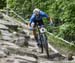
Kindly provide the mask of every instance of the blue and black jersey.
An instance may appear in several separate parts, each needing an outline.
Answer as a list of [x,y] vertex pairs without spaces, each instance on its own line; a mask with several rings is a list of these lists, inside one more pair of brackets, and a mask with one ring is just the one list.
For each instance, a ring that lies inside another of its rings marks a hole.
[[31,18],[30,19],[30,23],[37,21],[41,21],[43,17],[49,18],[48,17],[48,16],[45,12],[41,11],[40,12],[40,13],[38,17],[37,18],[35,14],[32,14]]

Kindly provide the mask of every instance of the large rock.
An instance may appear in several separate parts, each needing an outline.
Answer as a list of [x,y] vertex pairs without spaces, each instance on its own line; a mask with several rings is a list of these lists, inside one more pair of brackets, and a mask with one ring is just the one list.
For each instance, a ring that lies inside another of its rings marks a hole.
[[19,45],[20,46],[24,46],[25,44],[25,38],[23,37],[18,37],[16,41],[15,40],[15,44]]
[[15,54],[19,51],[17,50],[21,48],[17,45],[13,43],[6,41],[1,41],[0,44],[1,47],[0,50],[4,51],[8,56],[10,53],[11,53]]
[[0,24],[0,29],[7,30],[8,30],[8,27],[2,24]]
[[14,49],[16,49],[21,48],[19,46],[13,43],[6,41],[1,41],[0,39],[0,45],[2,45],[2,46],[10,48],[10,47]]
[[18,27],[18,25],[11,21],[7,21],[2,19],[1,21],[0,19],[0,24],[1,24],[5,25],[11,29],[16,30]]
[[7,58],[5,59],[6,63],[19,63],[19,61],[12,57]]
[[12,32],[11,34],[8,30],[0,30],[1,34],[1,35],[6,36],[12,36]]
[[13,39],[9,36],[1,36],[0,40],[1,39],[2,40],[11,41]]
[[0,58],[6,57],[7,55],[3,52],[5,51],[1,51],[0,49]]
[[11,21],[7,21],[2,19],[1,21],[0,19],[0,24],[9,25],[13,26],[12,25],[12,22]]
[[16,19],[15,21],[15,19],[8,16],[4,14],[3,14],[5,21],[6,23],[7,21],[6,25],[14,26],[18,26],[18,23]]
[[[38,55],[34,54],[34,51],[33,53],[31,49],[27,49],[30,47],[20,47],[23,46],[28,46],[28,42],[30,38],[29,35],[29,31],[26,29],[24,29],[25,25],[24,27],[25,24],[21,23],[23,24],[17,22],[16,20],[4,14],[3,15],[4,18],[2,19],[0,19],[0,25],[1,23],[0,28],[0,35],[1,33],[0,38],[0,60],[2,59],[3,62],[0,61],[0,62],[1,63],[36,63],[37,61],[37,56]],[[22,26],[18,28],[20,28],[20,31],[19,29],[17,33],[17,30],[18,26]],[[13,32],[8,32],[11,31]]]
[[28,56],[24,55],[26,56],[14,55],[10,57],[14,57],[14,58],[19,60],[22,61],[29,63],[36,63],[37,62],[36,58]]
[[0,12],[0,19],[3,19],[3,16]]
[[14,39],[15,44],[19,45],[20,46],[27,46],[28,47],[29,36],[27,36],[25,32],[21,31],[18,33],[17,32],[17,36],[15,40]]
[[0,30],[1,34],[0,40],[1,39],[2,40],[11,41],[12,39],[12,33],[9,33],[8,30]]
[[4,59],[5,61],[5,63],[37,63],[37,61],[34,57],[24,56],[16,55],[13,55],[9,56],[9,57]]
[[17,30],[17,29],[19,25],[20,24],[16,21],[18,20],[15,20],[15,19],[8,16],[4,14],[3,13],[4,19],[2,19],[0,20],[0,24],[1,24],[5,25],[11,29],[16,30]]
[[9,52],[7,48],[2,46],[1,44],[0,47],[0,51],[2,51],[7,55],[9,55]]

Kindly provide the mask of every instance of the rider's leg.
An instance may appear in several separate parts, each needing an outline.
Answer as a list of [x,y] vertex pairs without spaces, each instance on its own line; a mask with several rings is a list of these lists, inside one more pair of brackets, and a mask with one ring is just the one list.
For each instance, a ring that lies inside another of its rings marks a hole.
[[36,22],[32,22],[31,25],[31,26],[33,29],[32,33],[33,32],[34,39],[37,41],[38,41],[37,37],[36,28],[35,30],[36,24]]
[[37,24],[37,22],[39,26],[44,25],[43,20],[38,20],[40,21],[35,21],[31,23],[31,26],[34,28],[33,33],[35,39],[37,39],[37,34],[35,28]]
[[[37,21],[37,22],[39,26],[44,25],[44,24],[43,20],[41,20]],[[38,37],[38,41],[36,42],[38,42],[37,44],[40,48],[41,46],[40,37]]]
[[33,30],[34,39],[35,39],[37,43],[38,41],[36,30]]

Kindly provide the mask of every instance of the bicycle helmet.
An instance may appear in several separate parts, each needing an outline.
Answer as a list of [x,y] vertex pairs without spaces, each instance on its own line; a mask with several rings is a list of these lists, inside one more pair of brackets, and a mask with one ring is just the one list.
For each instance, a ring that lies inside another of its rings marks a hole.
[[33,10],[33,14],[39,14],[40,10],[41,9],[36,8]]

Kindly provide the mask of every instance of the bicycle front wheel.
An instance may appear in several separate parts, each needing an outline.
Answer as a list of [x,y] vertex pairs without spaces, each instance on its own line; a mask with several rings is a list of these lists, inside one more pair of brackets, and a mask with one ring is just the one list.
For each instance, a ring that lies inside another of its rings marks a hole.
[[49,54],[48,45],[47,38],[46,34],[42,34],[41,38],[42,36],[42,40],[43,46],[46,52],[48,58],[49,58]]

